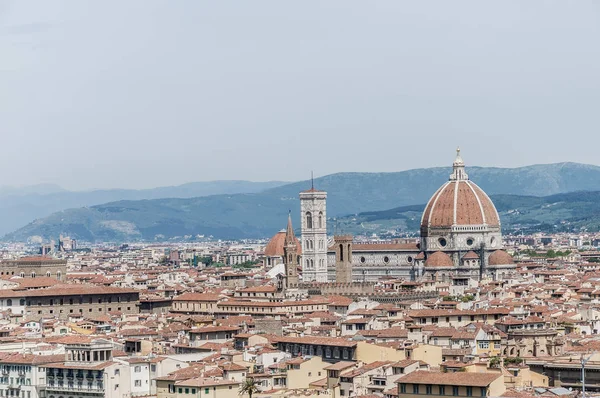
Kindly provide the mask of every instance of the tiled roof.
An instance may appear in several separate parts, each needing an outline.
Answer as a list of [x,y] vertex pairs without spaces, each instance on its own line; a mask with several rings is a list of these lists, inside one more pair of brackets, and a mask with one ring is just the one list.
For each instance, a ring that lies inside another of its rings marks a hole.
[[504,376],[499,373],[473,373],[469,372],[443,373],[428,371],[415,371],[402,377],[397,380],[398,383],[447,385],[450,386],[463,386],[486,387],[499,378]]

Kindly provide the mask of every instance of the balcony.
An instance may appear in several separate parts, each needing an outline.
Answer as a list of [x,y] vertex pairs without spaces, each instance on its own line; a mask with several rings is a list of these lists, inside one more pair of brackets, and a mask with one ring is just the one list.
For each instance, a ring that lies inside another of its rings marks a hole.
[[40,386],[44,389],[48,391],[65,392],[72,392],[93,393],[97,393],[103,395],[105,390],[103,386],[99,387],[96,385],[91,387],[83,386],[83,387],[63,385],[59,385],[47,384],[49,385]]

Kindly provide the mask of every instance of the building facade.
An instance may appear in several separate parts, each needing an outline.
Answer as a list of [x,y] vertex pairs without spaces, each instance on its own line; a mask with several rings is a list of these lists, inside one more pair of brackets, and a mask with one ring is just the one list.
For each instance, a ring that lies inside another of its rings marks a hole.
[[326,212],[326,205],[327,193],[313,188],[300,193],[301,219],[302,267],[303,273],[303,281],[308,282],[312,281],[323,282],[328,282],[327,265],[327,253],[328,247],[327,243]]
[[37,256],[35,257],[24,257],[17,260],[8,260],[0,262],[0,276],[19,276],[23,278],[34,278],[37,276],[43,276],[55,278],[60,281],[66,279],[67,265],[67,261],[43,256]]

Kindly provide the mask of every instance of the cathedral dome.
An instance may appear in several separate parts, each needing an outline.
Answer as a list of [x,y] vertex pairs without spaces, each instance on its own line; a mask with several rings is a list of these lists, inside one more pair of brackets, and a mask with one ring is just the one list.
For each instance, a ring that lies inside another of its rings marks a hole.
[[[282,230],[273,236],[266,246],[264,253],[265,257],[283,257],[284,253],[285,239],[286,235],[286,231]],[[299,239],[295,238],[297,246],[297,255],[301,254],[301,245]]]
[[496,250],[489,256],[488,263],[491,266],[505,265],[514,264],[514,261],[512,257],[506,251],[502,250]]
[[465,166],[458,149],[452,172],[448,181],[435,192],[427,204],[423,213],[421,221],[421,248],[426,251],[451,250],[461,251],[475,250],[482,246],[496,248],[501,243],[500,220],[498,213],[492,201],[482,189],[470,180],[465,170]]
[[430,255],[425,262],[425,267],[453,267],[453,262],[449,255],[443,252],[438,251]]
[[495,207],[491,200],[484,191],[471,181],[467,180],[450,180],[441,187],[431,198],[428,203],[423,214],[421,222],[421,228],[442,227],[483,225],[500,227],[500,222],[499,217]]

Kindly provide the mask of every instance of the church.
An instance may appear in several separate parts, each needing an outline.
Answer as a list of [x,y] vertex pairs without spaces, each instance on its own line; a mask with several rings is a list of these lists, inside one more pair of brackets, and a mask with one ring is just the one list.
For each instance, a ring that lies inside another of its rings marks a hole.
[[[448,281],[454,277],[502,279],[516,267],[511,256],[503,250],[500,218],[492,201],[482,189],[469,179],[458,148],[452,171],[448,181],[435,192],[427,204],[421,217],[420,238],[417,242],[354,243],[351,236],[336,236],[328,240],[326,225],[326,205],[327,193],[313,188],[300,193],[301,215],[301,236],[299,241],[294,235],[289,218],[287,232],[281,231],[272,238],[265,251],[265,264],[270,267],[282,262],[287,263],[284,248],[293,253],[294,262],[302,269],[301,282],[375,282],[383,278],[399,278],[410,280],[434,279],[440,281]],[[286,275],[291,265],[286,264]],[[297,277],[292,275],[294,283]]]

